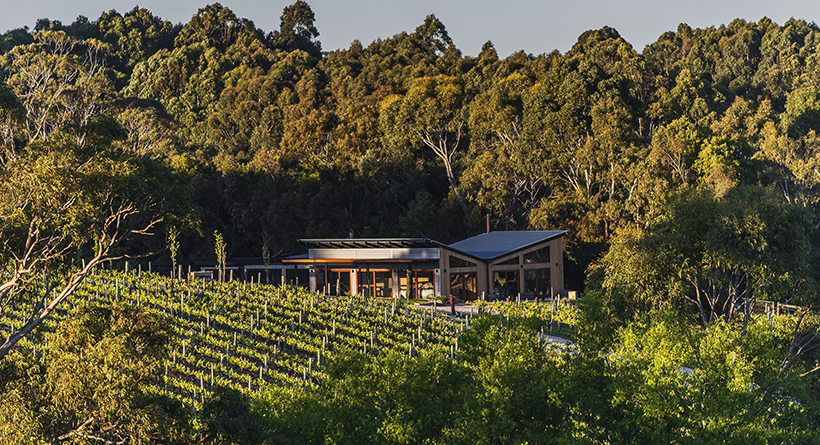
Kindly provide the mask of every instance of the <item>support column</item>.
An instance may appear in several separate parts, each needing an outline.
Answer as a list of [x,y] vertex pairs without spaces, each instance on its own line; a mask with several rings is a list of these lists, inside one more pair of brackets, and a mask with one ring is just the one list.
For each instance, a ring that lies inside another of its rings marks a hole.
[[355,269],[351,269],[350,272],[350,282],[351,294],[358,295],[358,277],[357,270]]

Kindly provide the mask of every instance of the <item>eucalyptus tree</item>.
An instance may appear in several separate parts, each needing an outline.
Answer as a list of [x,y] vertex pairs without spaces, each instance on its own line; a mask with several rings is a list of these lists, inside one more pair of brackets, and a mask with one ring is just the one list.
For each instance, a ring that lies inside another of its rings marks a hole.
[[[127,135],[112,115],[112,88],[103,67],[106,45],[92,39],[80,42],[61,31],[39,31],[33,44],[16,47],[2,57],[3,68],[8,72],[4,106],[6,142],[3,165],[0,171],[0,263],[4,272],[0,281],[0,311],[23,311],[26,315],[24,324],[14,327],[0,348],[0,357],[5,356],[19,341],[43,322],[77,287],[91,270],[102,262],[128,257],[122,243],[138,235],[152,235],[160,228],[170,209],[186,207],[187,189],[181,186],[172,171],[160,162],[123,149],[119,141]],[[67,269],[66,279],[54,278]]]
[[420,143],[432,150],[444,165],[447,179],[464,211],[468,210],[459,190],[454,167],[454,163],[460,145],[467,131],[466,122],[462,115],[463,89],[459,78],[443,75],[424,77],[414,80],[412,86],[404,96],[391,96],[383,102],[380,126],[389,139],[406,143]]
[[4,408],[0,414],[0,438],[15,443],[149,443],[182,441],[190,432],[189,415],[165,396],[154,392],[150,386],[160,384],[163,363],[172,349],[174,339],[173,328],[168,320],[144,308],[117,303],[108,307],[81,306],[60,323],[45,347],[38,347],[36,353],[15,353],[0,362],[0,391],[3,395]]
[[[113,98],[113,87],[105,73],[104,62],[107,45],[92,38],[82,42],[62,31],[43,30],[34,34],[34,43],[17,46],[0,58],[0,66],[6,73],[5,82],[9,91],[15,94],[24,112],[22,119],[0,121],[7,141],[11,142],[10,155],[22,145],[48,139],[52,134],[68,124],[86,125],[93,117],[105,113],[110,106]],[[83,143],[83,133],[76,133],[79,145]]]
[[315,39],[319,36],[319,32],[314,23],[315,19],[314,13],[310,6],[304,1],[298,0],[293,4],[285,7],[281,16],[280,30],[269,34],[268,38],[274,46],[288,52],[295,50],[301,50],[310,54],[314,57],[321,57],[321,43]]
[[671,198],[664,213],[645,231],[633,229],[623,231],[616,236],[609,251],[599,264],[603,273],[602,288],[616,306],[628,307],[631,314],[646,310],[674,309],[687,313],[695,313],[703,325],[740,316],[749,323],[754,300],[761,299],[814,306],[815,283],[810,265],[811,235],[811,218],[806,209],[786,204],[770,191],[757,187],[737,187],[718,197],[713,190],[684,189]]
[[[180,184],[171,170],[160,162],[117,149],[112,139],[123,133],[113,118],[102,116],[77,129],[65,128],[48,140],[30,144],[0,171],[0,256],[4,272],[0,285],[0,311],[23,311],[26,315],[24,324],[14,327],[0,348],[0,357],[4,356],[23,338],[49,317],[95,267],[104,262],[132,257],[124,247],[125,242],[139,235],[151,236],[158,232],[174,208],[186,208],[187,189]],[[85,146],[76,144],[77,133],[84,133]],[[59,278],[58,270],[67,272],[64,279]]]

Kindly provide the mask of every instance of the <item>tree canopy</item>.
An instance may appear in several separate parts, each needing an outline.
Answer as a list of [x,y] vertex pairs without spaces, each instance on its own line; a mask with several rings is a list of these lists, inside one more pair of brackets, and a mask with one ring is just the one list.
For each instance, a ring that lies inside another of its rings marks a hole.
[[[599,264],[609,274],[598,289],[615,300],[626,291],[632,302],[657,307],[658,291],[671,292],[674,304],[695,304],[705,324],[735,310],[739,296],[794,301],[817,274],[820,215],[818,132],[817,25],[796,18],[779,25],[766,18],[695,29],[683,23],[638,52],[612,27],[585,31],[569,51],[499,55],[489,40],[477,56],[462,55],[441,20],[431,13],[414,29],[371,42],[353,41],[348,48],[323,53],[314,10],[302,0],[283,8],[279,30],[263,30],[219,3],[204,6],[186,23],[174,25],[144,9],[103,12],[97,20],[79,16],[70,26],[43,17],[35,27],[6,31],[0,46],[0,122],[3,252],[12,276],[38,276],[25,252],[42,252],[43,262],[115,258],[137,252],[119,244],[125,233],[135,235],[156,227],[157,240],[139,245],[143,253],[163,250],[169,228],[157,222],[194,217],[178,237],[177,261],[211,256],[210,234],[217,230],[225,238],[227,258],[295,254],[299,238],[359,236],[425,236],[449,243],[483,231],[487,214],[493,229],[567,229],[568,288],[584,288],[586,268],[611,246]],[[110,216],[128,215],[128,223],[117,224]],[[634,293],[634,283],[652,287]]]

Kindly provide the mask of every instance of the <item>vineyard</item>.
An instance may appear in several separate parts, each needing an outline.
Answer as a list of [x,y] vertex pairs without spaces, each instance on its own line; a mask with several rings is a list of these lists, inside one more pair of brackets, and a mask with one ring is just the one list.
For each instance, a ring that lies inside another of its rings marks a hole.
[[[300,287],[278,287],[240,282],[220,283],[216,282],[173,280],[156,274],[98,270],[88,277],[47,326],[41,326],[35,338],[22,341],[21,347],[36,350],[40,343],[47,345],[49,332],[78,305],[104,305],[117,301],[141,306],[171,318],[176,335],[172,356],[167,358],[162,386],[153,389],[163,392],[189,406],[199,407],[219,386],[255,392],[267,384],[293,388],[317,385],[323,377],[322,364],[344,347],[374,354],[387,350],[399,350],[411,356],[426,348],[446,348],[453,357],[457,352],[460,332],[469,324],[469,318],[459,318],[404,304],[400,301],[367,299],[357,296],[330,297],[310,292]],[[8,311],[0,322],[4,329],[22,323],[24,313]]]

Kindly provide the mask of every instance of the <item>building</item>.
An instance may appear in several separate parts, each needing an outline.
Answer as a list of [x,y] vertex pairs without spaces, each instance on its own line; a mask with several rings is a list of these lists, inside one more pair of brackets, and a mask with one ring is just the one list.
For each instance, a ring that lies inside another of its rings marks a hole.
[[454,295],[463,300],[473,300],[483,294],[502,299],[520,295],[524,298],[549,298],[564,290],[563,259],[563,236],[567,231],[510,231],[508,232],[489,232],[447,246],[446,253],[441,260],[442,275],[446,282],[442,290],[443,295]]
[[308,247],[308,254],[281,259],[281,264],[266,266],[267,272],[277,274],[269,281],[305,285],[314,291],[332,294],[349,292],[365,296],[429,299],[441,295],[452,295],[462,300],[474,300],[480,298],[503,299],[520,295],[524,298],[548,298],[563,291],[563,237],[566,231],[513,231],[486,233],[449,245],[425,238],[396,238],[306,239],[298,241]]

